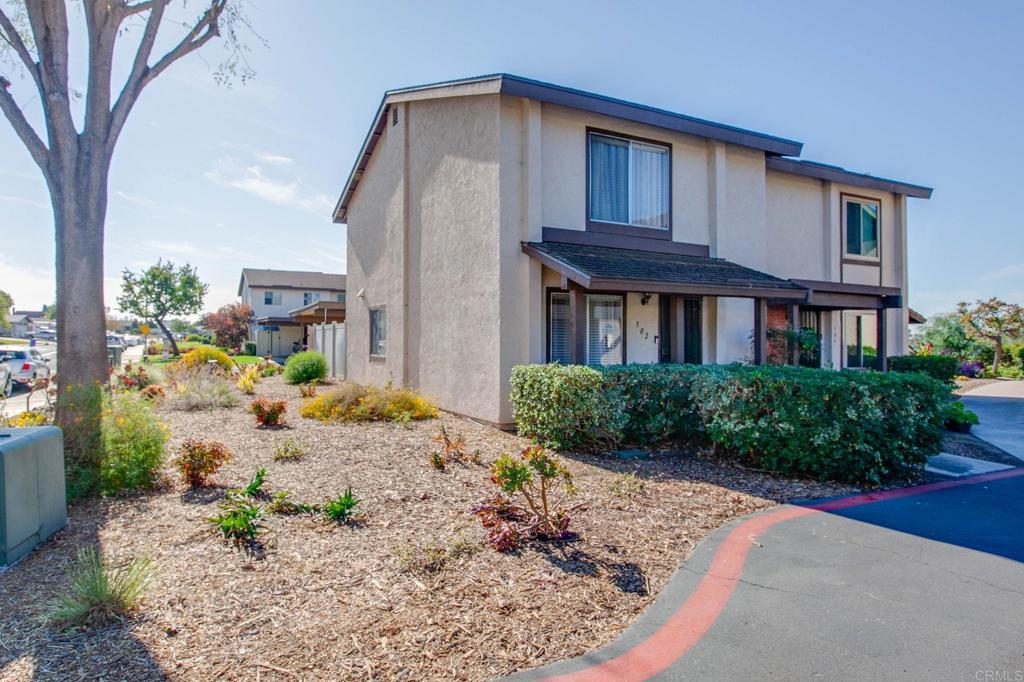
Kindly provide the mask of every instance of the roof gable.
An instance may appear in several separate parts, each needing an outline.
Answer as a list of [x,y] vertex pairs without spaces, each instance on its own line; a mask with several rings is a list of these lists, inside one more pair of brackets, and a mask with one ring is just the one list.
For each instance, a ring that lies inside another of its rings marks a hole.
[[243,268],[239,284],[238,295],[242,294],[244,287],[317,290],[324,290],[341,292],[345,291],[346,276],[341,274],[306,271],[297,271]]

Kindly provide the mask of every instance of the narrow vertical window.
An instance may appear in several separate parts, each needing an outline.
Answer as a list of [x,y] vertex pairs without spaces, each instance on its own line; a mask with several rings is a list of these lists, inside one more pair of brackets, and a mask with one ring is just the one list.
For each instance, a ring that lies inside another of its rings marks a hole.
[[844,215],[846,239],[846,255],[869,258],[878,258],[879,220],[879,205],[873,202],[846,198]]
[[614,295],[588,295],[586,299],[587,303],[587,321],[586,356],[588,365],[611,365],[624,363],[623,330],[623,305],[622,296]]
[[569,364],[571,360],[571,345],[570,307],[569,294],[565,292],[551,292],[549,302],[549,334],[548,361]]
[[387,339],[386,310],[383,308],[375,308],[370,310],[370,354],[374,356],[386,356]]
[[846,349],[846,368],[875,368],[877,364],[877,336],[876,317],[875,313],[865,313],[843,312],[844,324],[843,328],[844,342]]

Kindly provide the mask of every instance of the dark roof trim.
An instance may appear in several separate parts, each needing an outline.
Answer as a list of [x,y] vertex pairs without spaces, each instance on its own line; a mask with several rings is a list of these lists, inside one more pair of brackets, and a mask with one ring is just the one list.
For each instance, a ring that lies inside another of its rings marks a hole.
[[846,170],[840,167],[804,160],[767,156],[765,165],[768,169],[861,187],[879,190],[919,198],[930,199],[933,189],[931,188]]
[[310,315],[314,313],[325,311],[340,311],[344,312],[346,309],[346,302],[332,301],[320,300],[293,310],[288,311],[288,315],[292,317],[296,317],[304,315]]
[[266,324],[270,324],[284,326],[297,326],[301,323],[295,322],[291,317],[265,316],[263,317],[255,318],[255,322],[262,325]]
[[917,311],[912,308],[908,307],[909,319],[909,324],[923,324],[927,322],[927,318]]
[[803,143],[783,138],[689,116],[628,101],[508,74],[499,73],[390,90],[383,97],[333,213],[334,222],[346,222],[348,206],[376,145],[384,130],[391,98],[429,90],[492,82],[496,84],[495,92],[568,107],[761,150],[769,154],[797,156],[801,153]]
[[683,255],[710,257],[709,247],[706,245],[636,236],[601,233],[588,230],[575,230],[560,228],[542,227],[542,241],[586,245],[604,246],[662,253],[672,253]]

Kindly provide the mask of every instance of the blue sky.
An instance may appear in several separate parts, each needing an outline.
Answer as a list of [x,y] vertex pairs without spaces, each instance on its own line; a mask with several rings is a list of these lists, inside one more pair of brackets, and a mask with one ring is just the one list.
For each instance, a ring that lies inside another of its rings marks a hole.
[[[997,295],[1024,304],[1024,225],[1018,205],[1024,144],[1018,128],[1024,117],[1024,41],[1020,40],[1024,3],[861,2],[856,5],[814,2],[409,2],[367,3],[307,0],[301,3],[260,0],[250,3],[250,20],[266,43],[250,40],[254,81],[228,89],[215,84],[212,73],[221,53],[216,47],[178,63],[148,87],[123,133],[112,167],[106,248],[107,304],[112,306],[122,268],[139,269],[161,257],[193,263],[211,287],[207,310],[233,300],[242,266],[345,271],[345,228],[331,223],[329,215],[384,89],[501,70],[609,95],[804,141],[803,157],[937,188],[931,201],[910,200],[910,304],[927,315],[951,309],[958,300]],[[5,120],[0,124],[0,281],[21,308],[36,308],[53,299],[53,229],[46,191],[40,175]],[[15,77],[12,90],[21,102],[31,98],[30,82]]]

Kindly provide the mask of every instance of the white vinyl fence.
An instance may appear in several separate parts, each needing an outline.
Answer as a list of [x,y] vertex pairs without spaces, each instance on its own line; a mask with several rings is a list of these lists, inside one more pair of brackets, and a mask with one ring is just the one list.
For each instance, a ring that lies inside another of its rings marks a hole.
[[344,323],[326,323],[309,326],[309,349],[321,352],[327,361],[329,376],[344,378],[346,373],[346,336]]

